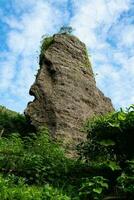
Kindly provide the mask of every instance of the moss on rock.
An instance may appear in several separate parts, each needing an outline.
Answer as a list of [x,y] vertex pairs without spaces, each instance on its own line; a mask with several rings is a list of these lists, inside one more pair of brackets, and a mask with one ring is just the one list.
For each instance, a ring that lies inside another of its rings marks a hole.
[[40,53],[41,51],[40,56],[40,61],[41,63],[44,56],[44,52],[54,43],[54,37],[52,36],[48,36],[50,37],[46,37],[42,40],[41,45],[41,49]]

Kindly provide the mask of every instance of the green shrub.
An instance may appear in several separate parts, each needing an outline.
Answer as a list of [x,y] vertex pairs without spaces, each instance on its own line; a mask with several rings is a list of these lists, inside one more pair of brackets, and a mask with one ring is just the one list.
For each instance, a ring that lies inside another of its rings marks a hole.
[[89,140],[85,143],[84,143],[80,153],[83,156],[88,160],[89,159],[99,159],[104,160],[108,159],[114,160],[120,162],[124,162],[122,161],[132,159],[134,156],[133,146],[134,134],[134,106],[132,106],[126,111],[122,110],[118,112],[113,113],[103,117],[96,118],[91,121],[88,121],[85,127],[85,131],[89,134],[88,135]]
[[121,175],[117,178],[117,188],[118,188],[120,193],[123,194],[125,194],[127,199],[134,199],[134,160],[130,160],[132,161],[126,161],[126,165],[124,170]]
[[82,183],[82,187],[79,190],[79,195],[82,200],[97,199],[99,200],[103,198],[103,194],[106,189],[108,189],[108,185],[107,180],[100,176],[95,176],[91,178],[85,178]]
[[34,186],[30,186],[30,188],[26,183],[25,185],[24,179],[20,178],[18,179],[16,184],[15,185],[16,179],[14,176],[10,176],[6,178],[0,176],[0,199],[3,200],[41,200],[41,192],[40,188]]
[[45,130],[38,133],[39,134],[33,136],[33,138],[27,137],[22,140],[18,134],[13,134],[8,138],[0,138],[0,170],[7,173],[13,173],[16,175],[21,176],[27,178],[28,182],[32,183],[36,183],[55,182],[56,178],[60,180],[62,175],[62,181],[65,177],[66,179],[66,175],[68,168],[68,163],[69,163],[68,159],[64,156],[64,152],[59,146],[49,135],[47,130]]
[[3,137],[0,138],[0,171],[5,173],[11,171],[9,172],[16,171],[17,166],[21,159],[21,155],[23,155],[24,147],[23,141],[22,140],[19,135],[20,134],[11,134],[10,137],[7,138]]
[[42,198],[44,200],[71,200],[71,198],[62,193],[63,192],[57,189],[55,189],[47,184],[48,185],[45,185],[44,189],[43,187]]
[[42,41],[41,52],[46,51],[48,49],[51,44],[53,44],[54,40],[53,41],[53,36],[49,36],[51,37],[45,37]]
[[[50,199],[54,200],[55,198],[58,200],[67,200],[71,199],[64,194],[63,195],[61,190],[58,189],[60,187],[67,181],[67,175],[71,161],[65,157],[63,149],[59,147],[59,144],[54,141],[51,137],[46,129],[45,129],[35,135],[34,133],[30,138],[29,136],[21,138],[19,134],[15,133],[9,135],[11,136],[7,138],[3,137],[0,138],[0,169],[1,173],[9,175],[10,179],[9,178],[5,180],[2,178],[3,181],[8,182],[7,186],[1,193],[0,199],[6,199],[6,194],[8,199],[44,199]],[[24,177],[20,179],[26,180],[24,185],[20,187],[20,185],[15,185],[18,183],[17,178],[11,182],[11,177],[12,177]],[[42,185],[47,183],[51,183],[58,188],[57,189],[52,187],[47,185],[45,186]],[[37,187],[33,186],[29,186],[28,184],[36,184]],[[11,187],[12,188],[8,187],[10,182]],[[40,196],[40,187],[42,192]],[[37,193],[37,198],[35,197]]]
[[0,135],[3,136],[8,136],[12,133],[16,133],[17,132],[21,134],[22,136],[26,135],[31,132],[35,132],[35,128],[31,125],[30,125],[29,121],[24,115],[17,113],[13,111],[11,111],[2,106],[0,106]]
[[50,186],[47,184],[41,187],[35,186],[28,186],[23,178],[19,178],[12,175],[5,178],[1,175],[0,176],[0,199],[3,200],[56,200],[72,200],[64,194],[63,193],[61,190],[56,189],[51,186]]
[[26,173],[25,175],[26,177],[30,177],[31,180],[37,183],[40,183],[48,181],[49,182],[55,182],[56,178],[60,180],[62,175],[62,179],[66,177],[66,173],[68,164],[68,159],[65,157],[64,152],[59,146],[49,135],[48,131],[46,130],[39,132],[36,138],[32,142],[32,146],[29,145],[26,151],[24,158],[23,166],[20,167],[23,168]]
[[[124,195],[131,190],[133,191],[133,186],[130,186],[133,184],[132,171],[128,173],[128,169],[127,160],[133,160],[134,158],[133,144],[134,138],[134,104],[125,111],[121,110],[107,115],[95,118],[87,122],[84,128],[87,134],[87,141],[79,145],[78,147],[80,158],[84,159],[88,164],[94,168],[94,174],[98,174],[108,179],[110,184],[110,191],[114,191],[117,186],[117,194],[120,193],[119,190],[118,184],[120,181],[120,190],[122,187],[122,193],[124,190]],[[131,168],[134,167],[134,163],[131,163]],[[123,177],[122,174],[126,174]]]
[[[134,128],[134,106],[132,106],[125,111],[121,110],[107,115],[107,116],[96,118],[87,122],[84,128],[88,136],[87,141],[79,145],[78,149],[80,156],[79,160],[66,158],[64,151],[54,139],[50,135],[47,129],[42,129],[40,132],[32,133],[30,128],[27,134],[22,131],[21,127],[27,124],[26,119],[21,116],[24,120],[21,121],[16,114],[6,110],[2,110],[0,113],[0,122],[1,130],[4,128],[5,133],[8,133],[8,138],[6,134],[2,134],[0,138],[0,171],[3,175],[0,176],[0,199],[5,200],[21,199],[25,200],[29,199],[38,200],[70,200],[102,199],[110,195],[119,196],[128,199],[134,199],[134,154],[133,150]],[[19,126],[15,128],[15,120],[18,120]],[[12,132],[13,129],[16,132]]]
[[50,36],[48,37],[43,38],[42,42],[41,40],[41,44],[40,57],[40,64],[41,64],[44,57],[44,54],[47,49],[54,43],[54,39],[53,36]]
[[128,175],[124,173],[122,173],[121,176],[120,175],[117,179],[117,184],[118,184],[117,186],[119,190],[119,191],[121,194],[125,194],[126,198],[128,196],[129,198],[127,199],[134,199],[134,175],[132,176]]

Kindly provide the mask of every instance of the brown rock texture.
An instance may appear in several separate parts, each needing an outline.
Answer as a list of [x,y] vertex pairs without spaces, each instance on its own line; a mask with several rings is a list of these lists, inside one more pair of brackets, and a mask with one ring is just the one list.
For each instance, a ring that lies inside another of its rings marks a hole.
[[69,149],[71,149],[79,142],[85,139],[85,134],[81,130],[83,124],[87,118],[91,118],[95,115],[102,115],[106,113],[110,112],[114,110],[110,99],[104,96],[104,94],[97,88],[91,65],[89,61],[85,44],[80,41],[79,39],[74,36],[66,34],[57,34],[53,36],[52,41],[49,47],[41,52],[40,61],[40,68],[37,75],[35,82],[31,87],[30,94],[35,97],[34,101],[29,103],[25,112],[30,118],[33,125],[37,127],[43,126],[47,126],[50,130],[53,136],[62,140],[65,144],[69,145]]

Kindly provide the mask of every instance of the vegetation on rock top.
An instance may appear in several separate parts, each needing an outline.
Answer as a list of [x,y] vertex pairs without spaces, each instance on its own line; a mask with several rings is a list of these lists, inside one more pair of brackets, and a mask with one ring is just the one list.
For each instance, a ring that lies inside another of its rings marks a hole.
[[[43,36],[43,38],[41,42],[41,48],[40,59],[40,63],[42,61],[44,53],[54,42],[54,35],[52,36]],[[60,34],[71,34],[73,32],[73,28],[70,26],[64,26],[62,27],[61,27],[59,32],[57,33]]]
[[41,48],[40,53],[41,51],[40,56],[40,63],[41,63],[44,57],[44,54],[47,49],[54,43],[54,39],[53,36],[47,36],[49,37],[44,37],[41,42]]

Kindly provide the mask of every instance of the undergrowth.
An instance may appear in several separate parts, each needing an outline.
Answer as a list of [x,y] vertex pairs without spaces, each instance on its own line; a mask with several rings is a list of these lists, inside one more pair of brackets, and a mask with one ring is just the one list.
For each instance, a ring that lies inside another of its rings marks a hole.
[[[49,131],[45,128],[37,132],[31,128],[27,120],[24,116],[8,110],[2,107],[0,113],[0,126],[1,130],[0,143],[0,199],[3,200],[70,200],[79,200],[110,199],[114,198],[130,200],[134,198],[134,150],[133,146],[134,136],[134,106],[132,105],[129,109],[116,112],[87,121],[84,127],[84,131],[88,134],[87,141],[78,145],[77,147],[79,156],[77,159],[66,158],[64,150],[59,143],[58,143],[50,136]],[[24,126],[26,123],[27,130],[24,134]]]

